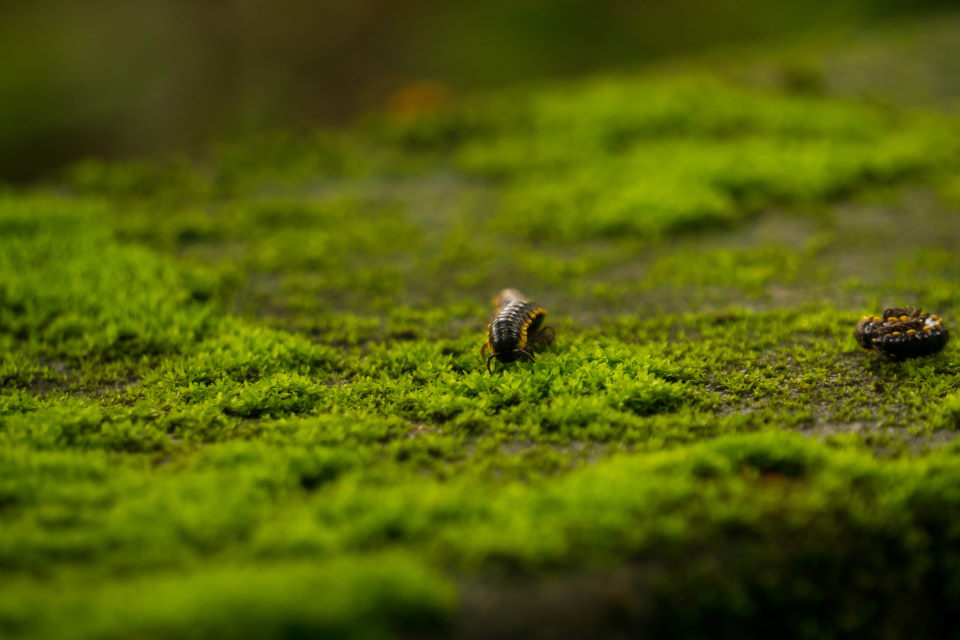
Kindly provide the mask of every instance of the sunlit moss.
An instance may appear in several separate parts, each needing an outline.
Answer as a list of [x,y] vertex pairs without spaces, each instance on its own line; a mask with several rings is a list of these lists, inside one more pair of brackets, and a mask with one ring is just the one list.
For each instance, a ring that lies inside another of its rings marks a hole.
[[[663,636],[786,620],[809,638],[884,628],[912,630],[901,605],[952,599],[959,542],[949,516],[959,507],[956,433],[960,358],[953,346],[930,358],[893,364],[859,350],[851,335],[857,318],[891,304],[915,303],[942,314],[951,328],[960,316],[960,265],[951,249],[958,235],[950,175],[958,166],[956,123],[940,116],[906,113],[808,92],[759,92],[704,78],[621,77],[524,89],[483,97],[414,121],[380,121],[343,136],[281,137],[221,149],[196,164],[85,164],[66,175],[57,195],[10,192],[0,201],[0,583],[17,597],[0,599],[0,632],[21,637],[58,638],[318,635],[372,637],[433,632],[490,621],[463,617],[509,584],[541,588],[562,577],[625,575],[655,609],[623,613],[630,624]],[[559,339],[532,362],[506,365],[489,375],[480,356],[491,299],[502,286],[518,286],[543,304]]]

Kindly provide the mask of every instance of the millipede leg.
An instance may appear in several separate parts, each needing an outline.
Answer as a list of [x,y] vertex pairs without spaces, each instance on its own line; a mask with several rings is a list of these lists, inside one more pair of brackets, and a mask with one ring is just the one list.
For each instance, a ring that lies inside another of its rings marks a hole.
[[556,341],[556,332],[553,327],[543,327],[532,339],[532,341],[543,346],[550,346]]

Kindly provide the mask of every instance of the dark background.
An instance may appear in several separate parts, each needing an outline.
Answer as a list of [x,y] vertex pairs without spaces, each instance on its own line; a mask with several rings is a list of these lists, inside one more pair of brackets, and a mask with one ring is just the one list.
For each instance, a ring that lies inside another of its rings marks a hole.
[[197,151],[212,141],[242,137],[280,128],[347,124],[363,112],[385,108],[403,109],[407,98],[446,100],[474,90],[539,78],[568,76],[600,70],[637,68],[661,58],[744,41],[781,39],[795,33],[844,28],[948,6],[949,0],[837,0],[833,2],[738,0],[397,0],[142,0],[4,0],[0,8],[0,181],[22,181],[44,176],[72,162],[89,157],[126,157]]

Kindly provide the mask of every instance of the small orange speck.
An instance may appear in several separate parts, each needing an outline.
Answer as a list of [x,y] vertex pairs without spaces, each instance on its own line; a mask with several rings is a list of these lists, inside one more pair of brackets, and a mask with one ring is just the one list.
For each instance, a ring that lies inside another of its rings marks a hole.
[[408,119],[430,114],[440,111],[453,101],[450,89],[446,85],[436,82],[424,81],[412,84],[395,91],[388,99],[388,110],[394,115],[402,119]]

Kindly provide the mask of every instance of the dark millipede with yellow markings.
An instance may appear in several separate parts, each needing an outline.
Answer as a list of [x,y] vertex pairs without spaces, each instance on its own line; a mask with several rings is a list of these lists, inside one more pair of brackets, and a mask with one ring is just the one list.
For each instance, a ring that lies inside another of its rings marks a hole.
[[862,348],[875,351],[880,354],[895,360],[931,355],[943,349],[949,339],[949,333],[942,319],[937,314],[923,313],[920,309],[908,308],[890,308],[884,310],[881,318],[873,315],[863,317],[857,326],[855,332],[855,338]]
[[495,300],[495,313],[488,326],[488,341],[481,349],[481,356],[486,356],[487,369],[491,372],[491,362],[494,357],[502,363],[509,363],[523,358],[535,362],[534,347],[551,345],[555,338],[555,333],[552,327],[543,327],[543,321],[547,312],[536,303],[526,298],[516,289],[504,289]]

